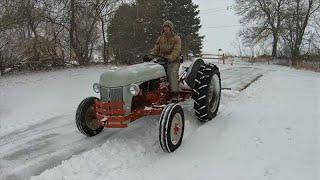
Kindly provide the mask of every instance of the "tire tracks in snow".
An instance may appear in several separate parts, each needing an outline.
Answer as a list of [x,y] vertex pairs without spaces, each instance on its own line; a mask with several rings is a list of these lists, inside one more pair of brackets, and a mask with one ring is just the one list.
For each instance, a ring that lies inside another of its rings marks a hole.
[[106,132],[91,139],[81,135],[77,131],[74,125],[73,115],[60,115],[46,120],[43,122],[32,126],[22,131],[14,132],[0,138],[0,179],[24,179],[31,176],[37,175],[49,168],[51,168],[61,163],[61,161],[68,159],[73,155],[81,153],[98,146],[104,143],[107,138],[113,135],[116,131]]
[[262,69],[250,67],[240,67],[238,68],[231,68],[225,69],[221,71],[222,85],[223,88],[230,88],[233,90],[237,91],[241,91],[246,88],[243,87],[249,86],[251,81],[257,77],[262,75],[268,71]]
[[55,126],[54,127],[55,120],[61,119],[62,118],[66,116],[67,115],[58,115],[60,116],[55,116],[48,119],[40,123],[33,125],[32,125],[26,129],[12,132],[4,136],[0,137],[0,146],[3,146],[9,143],[16,142],[28,137],[40,134],[43,132],[61,127],[61,125]]

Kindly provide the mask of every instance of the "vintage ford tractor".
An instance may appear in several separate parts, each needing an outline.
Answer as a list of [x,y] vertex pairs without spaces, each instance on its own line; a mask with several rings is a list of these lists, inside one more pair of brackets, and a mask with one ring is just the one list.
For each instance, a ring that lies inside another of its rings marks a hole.
[[125,67],[109,69],[101,75],[99,83],[94,83],[93,88],[96,93],[100,93],[100,98],[94,97],[89,97],[83,100],[78,106],[75,119],[78,130],[82,133],[88,136],[94,136],[98,134],[105,128],[127,128],[128,124],[142,117],[150,115],[160,115],[159,128],[159,139],[161,147],[165,152],[174,152],[181,144],[184,132],[185,121],[183,109],[179,103],[192,98],[194,102],[194,106],[195,114],[200,122],[206,122],[212,120],[217,114],[220,102],[221,90],[221,84],[220,73],[218,67],[212,64],[207,64],[201,59],[195,60],[190,67],[184,68],[183,72],[179,75],[179,81],[180,89],[179,98],[173,102],[172,97],[166,75],[166,68],[167,62],[165,58],[155,56],[152,61]]

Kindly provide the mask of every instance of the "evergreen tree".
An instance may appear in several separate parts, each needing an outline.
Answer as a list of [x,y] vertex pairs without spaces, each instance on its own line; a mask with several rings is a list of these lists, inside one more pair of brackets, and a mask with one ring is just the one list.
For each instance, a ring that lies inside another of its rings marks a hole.
[[147,1],[141,0],[137,0],[136,4],[124,4],[119,7],[111,21],[108,30],[108,39],[111,47],[113,48],[116,60],[119,63],[129,64],[139,62],[141,62],[143,55],[148,54],[153,47],[155,43],[157,38],[160,34],[161,29],[159,24],[162,24],[163,20],[162,16],[162,1],[156,0],[151,0]]
[[111,21],[107,32],[108,34],[108,41],[113,49],[114,54],[116,59],[118,63],[126,64],[135,63],[131,61],[133,61],[135,56],[136,48],[138,47],[136,39],[137,32],[136,25],[136,14],[135,5],[124,4],[119,7]]
[[145,42],[148,49],[154,48],[153,47],[159,35],[161,34],[162,24],[164,22],[165,14],[164,1],[162,0],[147,0],[149,1],[141,0],[137,0],[139,6],[139,3],[144,12],[143,23],[145,30],[146,40]]
[[182,38],[182,52],[185,57],[190,53],[197,55],[201,53],[203,36],[199,36],[200,22],[198,5],[193,4],[191,0],[183,0],[179,1],[167,0],[136,0],[135,4],[124,4],[119,7],[110,23],[108,30],[108,38],[110,45],[113,49],[118,63],[135,63],[141,61],[143,55],[148,54],[155,43],[161,32],[163,22],[166,20],[171,20],[174,24],[176,33]]

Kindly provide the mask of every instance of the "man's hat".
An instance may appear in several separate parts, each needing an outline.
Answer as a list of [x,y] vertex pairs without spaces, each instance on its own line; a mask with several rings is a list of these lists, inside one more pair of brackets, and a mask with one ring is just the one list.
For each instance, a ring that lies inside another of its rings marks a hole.
[[163,23],[163,27],[167,26],[171,28],[171,30],[175,29],[172,27],[174,27],[173,23],[169,20],[168,20]]

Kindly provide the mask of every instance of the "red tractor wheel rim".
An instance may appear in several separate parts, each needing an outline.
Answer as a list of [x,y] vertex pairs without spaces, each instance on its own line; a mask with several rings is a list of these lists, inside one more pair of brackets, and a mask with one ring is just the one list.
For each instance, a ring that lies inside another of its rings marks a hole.
[[182,134],[182,125],[183,127],[182,116],[178,113],[176,113],[173,118],[172,120],[171,127],[170,135],[171,141],[173,145],[177,145],[179,142],[181,138]]

